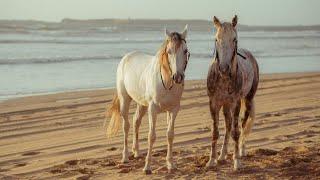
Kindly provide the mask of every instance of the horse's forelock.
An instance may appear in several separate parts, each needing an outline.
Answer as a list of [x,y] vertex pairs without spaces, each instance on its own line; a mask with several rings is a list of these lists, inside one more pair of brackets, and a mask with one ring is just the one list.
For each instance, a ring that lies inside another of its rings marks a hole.
[[176,50],[179,48],[182,42],[182,38],[180,34],[176,32],[173,32],[171,37],[171,41],[174,45]]
[[217,33],[229,33],[227,34],[235,33],[237,36],[237,31],[235,27],[230,23],[228,22],[224,22],[217,31]]
[[172,43],[172,44],[176,51],[178,48],[179,48],[184,40],[182,38],[181,34],[177,32],[172,32],[168,38],[168,43]]

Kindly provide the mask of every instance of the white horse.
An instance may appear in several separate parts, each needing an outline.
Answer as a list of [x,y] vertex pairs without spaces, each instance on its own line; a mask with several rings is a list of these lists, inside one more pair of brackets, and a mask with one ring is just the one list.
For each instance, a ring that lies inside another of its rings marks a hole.
[[132,132],[134,133],[132,150],[135,157],[139,157],[139,150],[138,133],[142,118],[147,110],[148,111],[149,121],[148,150],[143,171],[147,174],[151,173],[150,163],[151,159],[152,148],[156,138],[156,118],[158,113],[163,112],[167,112],[167,124],[168,122],[167,137],[168,144],[166,157],[168,172],[175,168],[172,159],[172,150],[174,134],[174,127],[175,119],[180,108],[180,102],[184,86],[184,74],[187,64],[190,55],[188,51],[186,42],[187,30],[187,25],[182,33],[172,32],[166,31],[166,39],[161,47],[155,56],[151,56],[140,52],[133,52],[129,53],[123,57],[118,66],[117,73],[117,80],[116,84],[117,92],[113,100],[112,105],[107,114],[112,117],[106,132],[109,137],[116,134],[120,127],[121,117],[123,122],[124,144],[122,162],[127,164],[128,160],[128,141],[129,123],[128,116],[129,106],[132,99],[137,102],[137,108],[133,120],[134,127]]

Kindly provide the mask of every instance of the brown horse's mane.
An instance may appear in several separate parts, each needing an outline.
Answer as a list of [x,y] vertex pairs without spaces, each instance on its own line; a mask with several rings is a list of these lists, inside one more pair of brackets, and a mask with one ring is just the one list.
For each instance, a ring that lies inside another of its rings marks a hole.
[[167,47],[170,42],[173,47],[174,47],[175,51],[181,46],[183,40],[180,34],[176,32],[172,32],[163,43],[159,51],[158,58],[159,56],[159,62],[161,70],[161,74],[163,78],[165,86],[168,87],[170,87],[171,86],[173,82],[171,80],[172,73],[168,56]]

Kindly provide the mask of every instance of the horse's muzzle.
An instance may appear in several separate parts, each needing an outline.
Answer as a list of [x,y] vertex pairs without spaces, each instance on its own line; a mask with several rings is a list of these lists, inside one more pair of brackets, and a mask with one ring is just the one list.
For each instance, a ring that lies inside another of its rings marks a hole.
[[228,66],[223,66],[225,67],[221,67],[219,68],[221,73],[224,74],[228,74],[230,70],[230,67]]
[[184,74],[182,74],[178,72],[176,73],[172,76],[172,78],[176,84],[181,84],[184,80]]

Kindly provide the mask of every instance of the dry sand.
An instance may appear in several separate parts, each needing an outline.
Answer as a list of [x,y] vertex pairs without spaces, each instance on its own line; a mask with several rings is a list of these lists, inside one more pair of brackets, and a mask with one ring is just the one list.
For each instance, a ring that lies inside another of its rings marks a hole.
[[[107,139],[102,125],[105,113],[105,106],[110,102],[113,95],[113,90],[99,90],[63,93],[48,95],[20,98],[0,103],[0,179],[56,179],[61,178],[78,179],[114,179],[125,178],[129,179],[198,178],[206,179],[219,178],[268,178],[280,179],[300,178],[319,179],[320,175],[320,73],[299,73],[295,74],[275,74],[262,76],[256,98],[257,116],[253,131],[248,140],[248,156],[241,159],[243,168],[235,173],[232,169],[232,152],[229,152],[229,156],[226,162],[222,162],[217,168],[206,170],[204,166],[209,154],[211,120],[208,109],[208,99],[204,80],[186,82],[186,86],[182,101],[182,107],[176,121],[174,147],[174,159],[177,163],[178,170],[168,175],[165,165],[166,141],[166,123],[164,114],[158,116],[157,129],[157,137],[152,162],[153,174],[147,176],[142,173],[145,158],[135,159],[131,158],[130,164],[120,164],[122,144],[122,133],[111,139]],[[148,124],[145,116],[140,131],[140,144],[144,154],[146,149]],[[223,117],[220,116],[220,131],[219,148],[223,139],[224,129]],[[136,104],[132,103],[130,118]],[[232,150],[233,143],[231,139],[230,150]],[[129,139],[132,139],[131,129]]]

